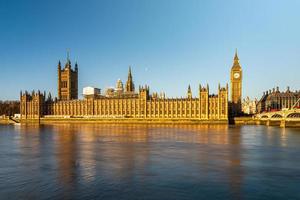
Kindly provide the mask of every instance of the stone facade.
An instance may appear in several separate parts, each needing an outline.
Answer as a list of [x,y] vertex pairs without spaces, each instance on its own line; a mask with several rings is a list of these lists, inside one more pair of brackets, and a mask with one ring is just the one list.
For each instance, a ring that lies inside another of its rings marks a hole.
[[[75,63],[75,70],[72,69],[69,58],[64,69],[61,69],[60,62],[58,66],[58,99],[52,100],[51,95],[46,99],[46,95],[39,92],[34,92],[30,94],[27,92],[20,94],[20,103],[21,119],[51,118],[87,118],[110,119],[128,118],[139,119],[145,119],[149,120],[153,119],[166,120],[228,120],[228,85],[222,88],[219,84],[217,94],[210,94],[208,84],[204,87],[200,85],[195,98],[192,94],[191,86],[188,87],[187,96],[182,98],[167,98],[164,93],[160,96],[155,93],[150,94],[149,86],[145,86],[139,87],[138,92],[135,92],[135,88],[132,76],[131,69],[129,67],[128,78],[124,89],[123,84],[120,80],[117,83],[116,90],[110,92],[96,97],[78,100],[78,67]],[[232,101],[237,104],[240,104],[241,94],[241,69],[238,62],[238,58],[236,53],[234,60],[234,65],[231,71]],[[239,78],[234,74],[239,73]]]
[[140,87],[137,97],[121,97],[109,98],[105,97],[97,99],[91,98],[80,100],[48,101],[43,94],[39,92],[32,94],[25,93],[21,95],[21,119],[28,119],[42,117],[85,117],[108,118],[122,118],[153,119],[191,119],[208,120],[212,119],[223,120],[227,120],[228,116],[228,87],[223,88],[219,87],[218,91],[218,95],[209,95],[209,88],[200,86],[199,89],[199,98],[194,98],[190,97],[184,98],[153,98],[149,93],[149,86]]
[[31,119],[40,118],[43,114],[45,106],[45,94],[41,94],[41,92],[40,91],[36,92],[33,91],[30,95],[26,90],[25,93],[20,92],[20,108],[21,120],[22,118]]
[[286,91],[283,92],[279,90],[279,87],[275,88],[277,89],[274,88],[271,90],[264,92],[263,95],[257,104],[257,109],[258,113],[273,111],[277,111],[283,109],[291,109],[292,107],[296,108],[300,108],[300,100],[299,102],[300,95],[300,91],[291,91],[289,87],[288,87]]
[[75,65],[75,69],[72,69],[71,62],[68,58],[64,68],[62,70],[60,61],[59,60],[58,67],[58,100],[67,100],[78,99],[78,66],[76,62]]

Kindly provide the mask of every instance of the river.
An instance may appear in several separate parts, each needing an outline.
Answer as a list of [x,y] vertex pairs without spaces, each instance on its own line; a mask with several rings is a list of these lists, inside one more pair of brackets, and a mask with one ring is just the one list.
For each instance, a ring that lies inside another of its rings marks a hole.
[[81,124],[33,125],[0,125],[0,199],[126,199],[130,200],[139,199],[282,199],[300,199],[300,129],[259,126],[196,125],[115,125]]

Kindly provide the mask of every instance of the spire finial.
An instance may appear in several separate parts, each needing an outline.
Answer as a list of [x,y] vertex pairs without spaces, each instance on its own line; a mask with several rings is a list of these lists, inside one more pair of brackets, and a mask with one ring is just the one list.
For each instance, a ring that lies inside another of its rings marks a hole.
[[239,60],[238,55],[237,49],[236,47],[235,53],[234,60]]
[[187,94],[188,98],[192,98],[192,93],[191,88],[189,83],[188,88]]
[[128,78],[131,78],[132,76],[131,70],[131,66],[129,65]]
[[61,69],[61,63],[59,59],[58,64],[58,69]]
[[76,60],[75,65],[75,71],[78,71],[78,64]]
[[70,59],[70,49],[68,47],[67,52],[67,61],[71,60]]
[[70,54],[70,50],[68,48],[67,50],[67,61],[65,65],[65,68],[71,68]]

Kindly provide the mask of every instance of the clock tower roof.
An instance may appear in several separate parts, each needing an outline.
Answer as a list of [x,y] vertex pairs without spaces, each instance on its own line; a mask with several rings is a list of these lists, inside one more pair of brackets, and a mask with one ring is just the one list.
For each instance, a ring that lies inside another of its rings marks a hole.
[[236,50],[234,58],[233,67],[232,65],[232,70],[241,70],[241,67],[239,61],[237,50]]

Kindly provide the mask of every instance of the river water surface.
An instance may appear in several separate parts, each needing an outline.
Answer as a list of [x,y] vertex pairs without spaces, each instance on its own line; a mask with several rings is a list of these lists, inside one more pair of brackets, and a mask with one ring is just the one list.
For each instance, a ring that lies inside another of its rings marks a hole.
[[12,126],[4,125],[0,126],[0,199],[126,199],[130,200],[139,199],[271,199],[300,199],[300,129],[283,129],[276,127],[257,126],[193,125],[170,126],[164,125],[129,125],[61,124],[59,125],[30,125]]

